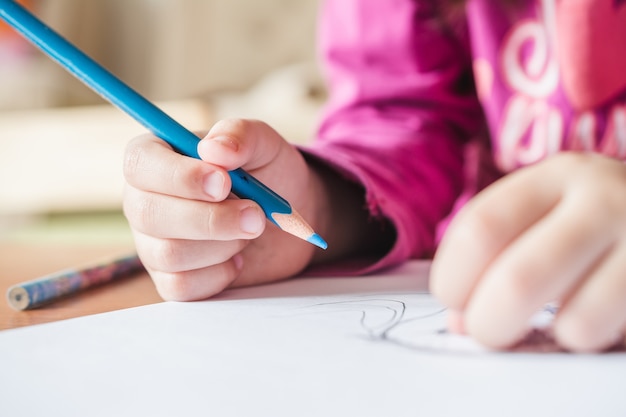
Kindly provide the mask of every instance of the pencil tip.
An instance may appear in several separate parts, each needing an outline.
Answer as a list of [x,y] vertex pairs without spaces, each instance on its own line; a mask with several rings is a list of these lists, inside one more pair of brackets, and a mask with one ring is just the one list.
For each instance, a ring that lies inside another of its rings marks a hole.
[[328,245],[324,239],[316,233],[314,231],[294,209],[290,214],[280,213],[271,213],[272,220],[283,230],[291,234],[317,246],[323,249],[327,249]]
[[320,236],[316,233],[312,234],[307,240],[309,242],[325,250],[328,246],[327,242]]

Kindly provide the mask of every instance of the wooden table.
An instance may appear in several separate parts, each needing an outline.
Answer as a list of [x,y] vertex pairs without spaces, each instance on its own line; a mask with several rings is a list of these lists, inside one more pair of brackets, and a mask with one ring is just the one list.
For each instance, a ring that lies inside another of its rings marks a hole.
[[86,264],[110,257],[131,253],[134,248],[112,245],[104,246],[92,245],[12,244],[0,244],[0,330],[3,330],[110,311],[131,307],[150,304],[162,301],[147,273],[141,273],[96,287],[36,309],[25,311],[16,311],[11,308],[6,300],[7,289],[12,285],[64,269]]

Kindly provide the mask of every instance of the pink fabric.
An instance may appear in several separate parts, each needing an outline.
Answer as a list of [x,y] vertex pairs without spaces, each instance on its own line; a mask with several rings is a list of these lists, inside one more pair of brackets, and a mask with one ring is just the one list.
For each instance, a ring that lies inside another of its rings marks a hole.
[[[474,0],[469,2],[466,15],[451,27],[442,24],[438,16],[439,0],[325,0],[322,10],[319,32],[320,55],[327,75],[330,97],[315,143],[305,151],[323,160],[365,188],[368,207],[373,216],[383,216],[389,219],[397,230],[397,240],[391,251],[382,258],[357,267],[343,268],[345,273],[366,273],[413,258],[432,256],[449,219],[469,198],[504,172],[533,163],[563,149],[591,150],[626,160],[626,70],[573,71],[571,67],[583,57],[596,56],[603,58],[607,49],[626,57],[626,4],[612,0],[589,0],[574,2],[551,0],[528,1],[519,7],[505,9],[494,0]],[[589,36],[577,44],[564,41],[577,29],[571,22],[593,9],[599,17],[590,23]],[[592,54],[593,48],[604,39],[602,23],[610,18],[610,35],[619,37]],[[555,53],[557,44],[563,44],[559,54]],[[601,83],[595,78],[609,74]],[[575,2],[578,8],[566,6]]]

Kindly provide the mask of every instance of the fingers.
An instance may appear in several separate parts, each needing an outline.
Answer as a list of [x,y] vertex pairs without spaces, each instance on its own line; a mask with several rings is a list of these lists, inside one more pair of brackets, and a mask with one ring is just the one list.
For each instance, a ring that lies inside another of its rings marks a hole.
[[[205,138],[199,142],[198,151],[203,161],[183,156],[173,151],[169,145],[154,136],[144,135],[133,139],[127,146],[124,162],[124,172],[127,182],[134,187],[139,189],[191,199],[210,201],[222,201],[229,193],[231,183],[227,171],[242,167],[253,170],[261,168],[282,157],[284,150],[292,148],[275,130],[265,123],[253,120],[234,119],[218,121]],[[296,162],[292,156],[283,158],[285,163],[290,164]]]
[[[231,183],[228,171],[242,166],[281,195],[290,198],[290,203],[303,215],[312,216],[314,205],[307,204],[310,200],[310,171],[302,155],[271,128],[262,122],[243,120],[226,120],[216,124],[205,138],[199,141],[198,152],[201,159],[189,158],[176,153],[165,143],[157,138],[147,135],[135,139],[128,145],[124,167],[127,184],[125,191],[123,208],[134,235],[138,253],[162,296],[171,300],[193,300],[207,298],[229,286],[251,284],[283,278],[301,270],[312,255],[310,245],[303,246],[301,242],[294,243],[278,228],[266,228],[267,222],[263,210],[252,200],[229,198]],[[281,253],[286,259],[275,254]]]
[[202,159],[210,163],[216,164],[230,170],[243,166],[246,169],[253,170],[267,165],[278,157],[281,149],[286,143],[278,133],[268,125],[260,121],[239,119],[221,120],[215,124],[204,139],[198,144],[198,152]]
[[228,199],[218,203],[214,203],[191,200],[165,195],[141,191],[131,187],[126,187],[124,199],[124,213],[133,229],[155,237],[173,239],[204,240],[218,240],[251,239],[260,235],[264,230],[266,223],[264,213],[258,205],[248,200]]
[[218,264],[194,270],[177,273],[169,273],[160,271],[152,270],[148,267],[146,267],[152,278],[156,288],[163,299],[171,301],[192,301],[206,299],[217,294],[227,288],[237,277],[241,268],[241,255],[236,255],[228,261]]
[[595,221],[580,222],[581,210],[585,210],[582,202],[572,198],[563,201],[546,216],[540,219],[521,236],[499,253],[498,257],[488,265],[474,289],[464,311],[465,327],[468,333],[484,344],[497,348],[507,347],[524,337],[528,329],[530,319],[545,303],[559,299],[582,280],[593,266],[608,250],[613,238],[605,232],[606,228],[598,225],[603,220],[592,217]]
[[600,351],[610,347],[623,338],[626,327],[626,309],[624,305],[626,298],[626,244],[623,243],[611,250],[598,266],[591,271],[583,284],[562,305],[554,324],[554,331],[557,341],[563,346],[571,350],[585,352]]
[[151,135],[143,135],[132,140],[127,147],[124,162],[124,174],[127,182],[135,188],[190,199],[209,201],[220,201],[228,196],[230,188],[230,180],[225,170],[197,159],[183,156],[173,151],[170,146],[161,140]]
[[142,263],[152,270],[167,273],[174,273],[205,268],[210,265],[219,264],[227,261],[246,247],[249,241],[241,239],[222,242],[199,240],[167,239],[157,238],[135,231],[133,235],[137,249],[141,256]]
[[254,120],[235,119],[237,120],[223,120],[215,124],[208,134],[198,145],[198,152],[201,158],[210,164],[216,164],[228,170],[241,167],[270,188],[280,196],[287,199],[294,209],[306,219],[310,219],[314,216],[320,216],[319,211],[307,211],[315,206],[311,202],[311,194],[321,194],[320,187],[315,187],[315,183],[310,173],[310,169],[302,154],[267,124]]
[[491,261],[508,245],[525,230],[548,212],[557,203],[559,196],[553,187],[532,187],[532,172],[524,172],[520,171],[496,183],[479,195],[462,210],[451,223],[437,251],[432,265],[430,289],[445,304],[452,309],[460,311],[464,310],[474,288],[485,272]]
[[595,156],[573,155],[558,157],[521,171],[500,182],[481,195],[460,214],[451,225],[433,264],[431,289],[453,312],[456,325],[487,346],[504,349],[521,339],[527,331],[532,316],[546,303],[556,301],[561,305],[554,324],[554,334],[560,346],[577,351],[597,351],[609,346],[622,335],[626,327],[626,279],[623,273],[626,265],[626,226],[624,222],[626,179],[622,162]]
[[210,297],[220,292],[230,285],[240,274],[242,265],[240,253],[250,241],[242,240],[233,240],[224,242],[172,239],[160,239],[134,231],[135,244],[143,264],[150,275],[159,293],[164,300],[183,301],[199,300]]

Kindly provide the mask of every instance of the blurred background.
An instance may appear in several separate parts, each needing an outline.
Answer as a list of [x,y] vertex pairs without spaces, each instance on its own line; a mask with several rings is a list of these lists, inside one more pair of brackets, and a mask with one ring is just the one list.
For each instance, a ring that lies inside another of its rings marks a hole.
[[[259,118],[271,124],[290,141],[303,144],[312,136],[325,95],[315,56],[315,29],[318,7],[317,0],[30,0],[21,2],[43,20],[135,89],[157,104],[189,129],[207,129],[217,120],[228,117]],[[120,208],[123,185],[122,160],[125,145],[132,137],[145,131],[136,121],[110,105],[5,26],[0,23],[0,242],[127,243],[132,240]]]

